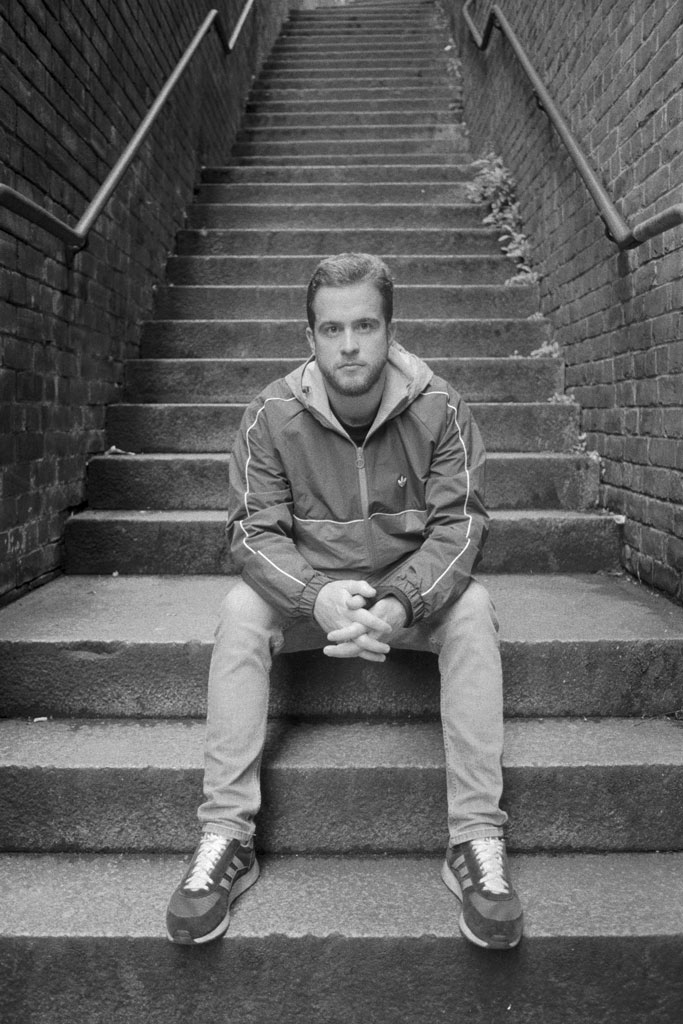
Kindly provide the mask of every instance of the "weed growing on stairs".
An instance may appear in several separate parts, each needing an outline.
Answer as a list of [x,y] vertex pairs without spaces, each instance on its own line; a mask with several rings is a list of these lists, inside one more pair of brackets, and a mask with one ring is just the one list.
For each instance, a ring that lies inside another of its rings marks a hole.
[[561,354],[559,343],[555,340],[546,340],[539,348],[535,349],[530,352],[530,357],[535,358],[549,358],[547,357],[559,358]]
[[528,240],[522,229],[522,223],[519,205],[516,196],[516,186],[513,178],[500,157],[491,152],[473,164],[479,170],[473,181],[468,187],[468,196],[472,201],[486,203],[490,210],[483,223],[496,227],[500,232],[499,239],[502,251],[517,264],[517,272],[504,283],[508,285],[536,283],[539,275],[529,267],[528,260]]

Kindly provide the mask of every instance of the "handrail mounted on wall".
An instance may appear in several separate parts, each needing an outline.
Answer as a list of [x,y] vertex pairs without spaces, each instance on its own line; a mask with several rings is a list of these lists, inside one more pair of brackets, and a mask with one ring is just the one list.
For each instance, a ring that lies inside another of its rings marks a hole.
[[597,206],[599,214],[605,225],[607,236],[622,250],[637,247],[647,240],[683,222],[683,204],[677,204],[643,221],[631,228],[619,212],[586,158],[581,148],[547,90],[517,36],[497,4],[491,6],[483,32],[479,32],[468,9],[475,0],[466,0],[463,9],[463,16],[475,43],[480,51],[487,48],[494,28],[498,28],[508,41],[531,84],[539,106],[545,113],[558,133]]
[[218,10],[214,9],[209,12],[127,146],[74,228],[16,190],[5,184],[0,184],[0,205],[21,216],[51,233],[65,243],[73,255],[85,247],[90,230],[111,197],[117,186],[148,135],[160,112],[207,34],[212,27],[216,28],[226,54],[232,51],[255,0],[247,0],[232,34],[228,37]]

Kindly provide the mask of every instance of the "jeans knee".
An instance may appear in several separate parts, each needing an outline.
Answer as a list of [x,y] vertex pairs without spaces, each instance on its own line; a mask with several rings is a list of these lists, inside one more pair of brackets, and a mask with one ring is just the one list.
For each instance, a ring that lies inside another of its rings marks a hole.
[[485,587],[476,580],[472,580],[468,587],[452,607],[448,616],[449,622],[454,628],[459,629],[466,627],[474,629],[488,631],[493,626],[494,631],[498,634],[499,625],[494,605]]
[[220,606],[217,632],[224,627],[239,624],[249,624],[267,629],[273,628],[276,624],[277,617],[274,609],[247,584],[239,578],[224,598]]

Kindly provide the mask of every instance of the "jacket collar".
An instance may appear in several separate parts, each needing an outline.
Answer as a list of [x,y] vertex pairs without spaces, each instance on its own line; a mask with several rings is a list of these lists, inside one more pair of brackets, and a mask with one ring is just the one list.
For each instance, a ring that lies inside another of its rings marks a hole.
[[[369,434],[373,432],[383,423],[402,412],[426,387],[433,375],[427,364],[394,341],[389,348],[386,380],[382,400]],[[325,384],[313,355],[307,361],[287,375],[286,382],[293,393],[310,412],[329,427],[346,434],[330,406]]]

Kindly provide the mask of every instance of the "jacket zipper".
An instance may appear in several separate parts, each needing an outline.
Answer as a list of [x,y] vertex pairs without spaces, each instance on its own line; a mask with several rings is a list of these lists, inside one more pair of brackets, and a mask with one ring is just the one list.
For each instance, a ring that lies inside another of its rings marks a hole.
[[358,472],[362,511],[368,551],[370,563],[374,568],[375,562],[374,546],[370,521],[369,516],[369,498],[367,477],[364,451],[362,447],[356,447],[356,465]]

